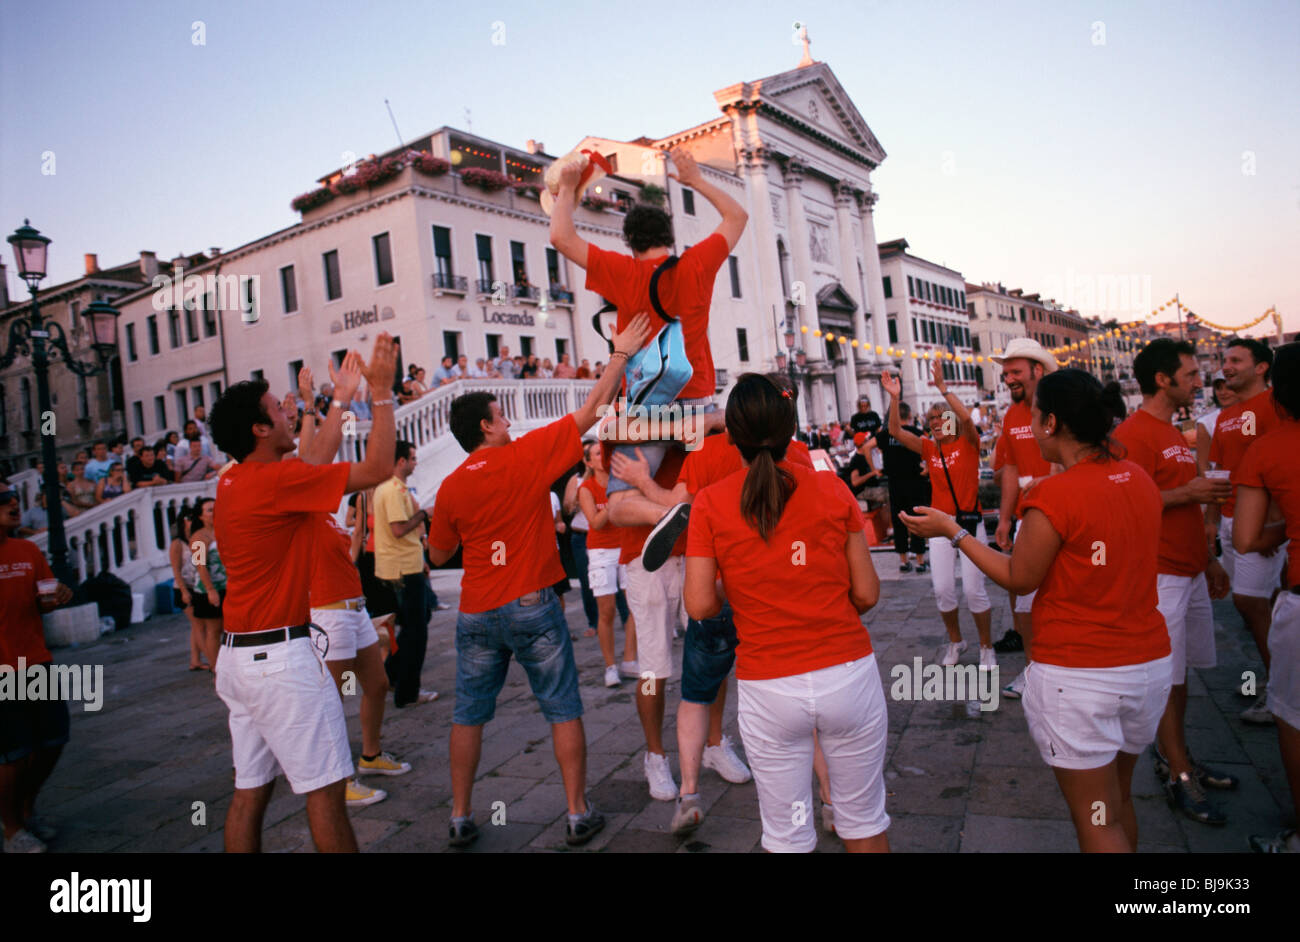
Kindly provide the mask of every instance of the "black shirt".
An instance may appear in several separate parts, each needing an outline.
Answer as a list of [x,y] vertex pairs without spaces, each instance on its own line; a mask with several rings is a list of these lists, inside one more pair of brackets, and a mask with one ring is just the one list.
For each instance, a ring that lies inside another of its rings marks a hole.
[[[882,429],[877,435],[877,443],[881,450],[883,469],[887,477],[896,482],[913,481],[921,478],[921,459],[919,455],[908,449],[889,434],[888,429]],[[922,429],[914,425],[907,425],[903,429],[921,438],[924,434]]]
[[151,468],[145,468],[138,459],[132,459],[137,463],[132,467],[128,467],[128,478],[134,487],[144,481],[148,481],[159,478],[165,482],[171,482],[172,477],[165,465],[160,466],[156,460]]
[[851,431],[855,434],[860,433],[865,433],[869,435],[875,435],[882,427],[883,423],[878,414],[873,411],[855,413],[850,419],[849,423]]

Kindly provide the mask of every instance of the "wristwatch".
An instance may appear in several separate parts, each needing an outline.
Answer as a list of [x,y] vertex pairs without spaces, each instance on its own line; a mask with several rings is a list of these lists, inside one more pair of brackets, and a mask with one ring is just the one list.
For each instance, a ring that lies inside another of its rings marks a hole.
[[959,548],[959,543],[965,538],[971,535],[966,529],[962,528],[954,536],[950,537],[950,543],[955,548]]
[[344,403],[337,399],[332,399],[330,404],[332,409],[340,409],[344,407]]

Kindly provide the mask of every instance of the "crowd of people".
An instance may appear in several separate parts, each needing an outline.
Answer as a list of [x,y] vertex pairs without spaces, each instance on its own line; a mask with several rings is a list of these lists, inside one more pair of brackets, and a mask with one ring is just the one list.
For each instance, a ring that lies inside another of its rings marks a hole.
[[399,404],[411,402],[441,387],[453,384],[460,380],[487,379],[600,379],[605,367],[603,362],[597,361],[594,367],[585,357],[575,368],[568,353],[560,355],[557,362],[531,354],[510,356],[509,346],[502,345],[498,357],[477,358],[472,366],[464,353],[457,358],[444,356],[430,379],[425,368],[413,364],[408,369],[408,375],[403,378],[397,393]]
[[[1198,429],[1175,424],[1194,404],[1202,379],[1190,344],[1157,338],[1134,358],[1143,404],[1132,413],[1089,372],[1063,367],[1035,341],[1020,337],[995,359],[1013,402],[1001,417],[975,414],[947,388],[938,363],[931,381],[942,402],[913,417],[897,375],[884,375],[888,417],[860,413],[826,434],[855,450],[847,476],[814,468],[813,445],[797,435],[798,391],[783,374],[743,373],[718,408],[707,328],[713,279],[747,224],[745,210],[702,175],[689,154],[674,150],[675,178],[713,204],[722,223],[677,258],[670,218],[655,207],[630,208],[624,229],[631,255],[590,246],[572,226],[582,167],[565,166],[551,218],[551,241],[617,309],[607,367],[576,411],[517,438],[491,391],[471,390],[452,399],[448,424],[466,457],[428,501],[411,488],[416,448],[395,438],[394,396],[368,397],[373,422],[362,461],[335,464],[347,409],[361,389],[395,389],[396,344],[380,333],[368,363],[352,352],[332,370],[324,404],[304,369],[297,393],[278,401],[260,379],[232,385],[212,408],[213,442],[234,460],[221,470],[216,499],[200,501],[178,524],[171,553],[179,600],[192,620],[191,670],[211,670],[228,711],[236,784],[224,831],[227,851],[256,851],[276,776],[305,797],[311,835],[319,851],[357,850],[346,808],[384,799],[359,776],[403,776],[412,768],[381,746],[388,691],[399,710],[439,699],[420,684],[430,616],[438,604],[429,569],[455,563],[463,570],[455,632],[456,682],[448,761],[452,788],[449,845],[464,848],[478,837],[473,797],[484,737],[513,658],[522,667],[550,734],[564,792],[566,842],[582,846],[606,825],[587,793],[587,743],[577,665],[562,598],[570,585],[558,541],[567,543],[608,688],[633,680],[649,796],[672,804],[671,831],[690,835],[707,816],[699,785],[705,770],[757,790],[764,850],[803,853],[815,848],[813,777],[825,825],[854,853],[890,850],[885,774],[889,705],[864,617],[883,597],[855,490],[885,477],[900,571],[928,573],[946,636],[938,661],[999,677],[998,653],[1023,651],[1027,665],[1001,692],[1022,700],[1028,735],[1055,776],[1083,852],[1134,852],[1139,844],[1131,778],[1147,747],[1171,808],[1204,825],[1225,825],[1227,815],[1205,790],[1234,790],[1237,778],[1196,760],[1186,719],[1188,669],[1216,665],[1212,599],[1231,596],[1268,672],[1256,690],[1247,677],[1245,722],[1274,722],[1293,800],[1300,816],[1300,479],[1288,465],[1300,442],[1300,347],[1234,338],[1213,387],[1218,413]],[[67,738],[67,710],[0,703],[0,808],[7,850],[41,848],[34,797]],[[19,531],[15,494],[0,492],[0,663],[48,663],[39,615],[68,597]],[[692,370],[666,397],[686,415],[660,440],[618,439],[605,406],[636,378],[628,363],[672,320],[645,312],[672,308]],[[354,763],[340,697],[350,682],[362,689],[360,758]],[[1001,493],[996,527],[990,535],[979,490],[982,453],[989,455]],[[679,676],[677,776],[663,741],[669,681]],[[993,642],[988,580],[1007,590],[1013,628]],[[1295,829],[1248,839],[1258,852],[1300,852]],[[732,670],[744,761],[724,727]],[[979,651],[967,656],[958,606],[965,598]],[[97,453],[94,482],[128,470]],[[491,369],[522,376],[506,349]],[[455,382],[457,365],[444,361],[435,383]],[[427,389],[417,367],[401,388]],[[679,668],[672,647],[684,628]]]

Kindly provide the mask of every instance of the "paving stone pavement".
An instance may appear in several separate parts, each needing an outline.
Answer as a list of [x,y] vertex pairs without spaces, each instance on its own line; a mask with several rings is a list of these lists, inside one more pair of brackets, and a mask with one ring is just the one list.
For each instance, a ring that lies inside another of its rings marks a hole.
[[[159,617],[84,646],[56,651],[58,663],[104,664],[104,708],[92,713],[73,705],[72,739],[41,797],[40,810],[61,828],[50,849],[56,852],[213,852],[222,850],[222,824],[233,790],[227,715],[208,674],[187,672],[188,625],[182,614]],[[1019,702],[1002,699],[995,711],[969,713],[965,703],[890,701],[886,772],[891,846],[899,852],[1074,852],[1077,848],[1064,801],[1029,737]],[[1289,796],[1273,728],[1247,726],[1236,716],[1250,701],[1236,693],[1243,670],[1260,671],[1258,656],[1230,601],[1215,603],[1219,667],[1192,673],[1187,721],[1193,754],[1241,777],[1237,792],[1212,794],[1230,815],[1227,827],[1210,828],[1172,814],[1145,757],[1133,776],[1142,852],[1245,852],[1248,833],[1274,833],[1289,822]],[[650,799],[642,771],[643,739],[634,708],[632,682],[607,690],[596,638],[584,638],[585,621],[576,590],[565,596],[586,711],[589,794],[609,823],[582,852],[757,852],[762,834],[754,784],[732,785],[706,770],[700,786],[707,819],[689,839],[679,840],[668,831],[674,804]],[[443,693],[433,704],[387,712],[383,746],[414,766],[406,776],[367,780],[388,790],[388,800],[351,813],[360,846],[370,852],[445,852],[450,798],[448,740],[454,695],[454,632],[459,573],[442,572],[433,577],[441,598],[453,607],[431,618],[424,684]],[[468,852],[564,852],[564,796],[545,721],[537,711],[522,670],[513,664],[493,721],[486,728],[474,802],[482,837]],[[881,602],[865,618],[888,695],[893,665],[934,661],[945,637],[927,576],[897,573],[895,556],[873,555],[883,583]],[[303,802],[280,779],[266,818],[266,851],[312,851]],[[674,719],[680,684],[671,681],[664,736],[675,776],[678,772]],[[989,582],[995,639],[1011,622],[1005,593]],[[345,710],[354,747],[359,745],[358,697],[348,697]],[[970,644],[962,663],[977,661],[974,625],[963,609],[962,630]],[[744,754],[736,724],[733,677],[725,727]],[[820,812],[813,814],[822,852],[842,852],[839,842],[821,831]],[[1003,680],[1023,667],[1023,655],[1000,656]],[[496,802],[506,823],[490,824]]]

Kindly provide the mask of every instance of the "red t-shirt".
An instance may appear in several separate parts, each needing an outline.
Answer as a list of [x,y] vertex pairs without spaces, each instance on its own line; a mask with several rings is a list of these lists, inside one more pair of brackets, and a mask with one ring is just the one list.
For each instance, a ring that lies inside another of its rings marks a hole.
[[529,593],[554,585],[565,576],[559,557],[550,498],[550,485],[581,458],[581,439],[573,416],[567,415],[504,446],[476,449],[444,480],[436,496],[428,540],[430,545],[447,552],[463,546],[464,573],[459,611],[474,614],[501,607]]
[[765,543],[740,514],[740,498],[747,470],[738,471],[701,491],[695,498],[690,519],[687,555],[716,559],[737,629],[737,677],[748,681],[797,675],[865,657],[872,652],[870,637],[849,597],[851,581],[844,545],[849,534],[863,530],[864,518],[848,487],[832,472],[816,471],[788,462],[783,465],[795,478],[796,486],[773,533]]
[[[1042,455],[1032,431],[1032,416],[1030,408],[1025,402],[1011,404],[1004,415],[1002,431],[995,456],[995,465],[1010,464],[1017,468],[1017,477],[1042,477],[1052,473],[1051,464]],[[1026,496],[1022,491],[1016,511],[1017,516],[1022,516],[1026,505]],[[932,490],[936,486],[932,477]]]
[[[621,547],[621,528],[607,522],[604,527],[598,529],[589,521],[589,527],[586,544],[588,549],[617,549]],[[579,487],[590,492],[595,502],[597,513],[606,508],[607,504],[607,496],[605,488],[597,481],[594,475],[588,475]]]
[[1033,660],[1070,668],[1102,668],[1144,663],[1171,653],[1168,630],[1157,608],[1157,578],[1162,500],[1153,479],[1132,461],[1083,461],[1041,482],[1025,497],[1024,510],[1042,510],[1063,542],[1033,600]]
[[362,597],[363,593],[359,572],[351,557],[351,535],[338,525],[333,514],[319,514],[314,537],[315,547],[310,595],[311,606],[317,607]]
[[1300,476],[1294,468],[1295,455],[1300,454],[1300,421],[1286,420],[1262,437],[1247,452],[1232,480],[1237,484],[1265,489],[1281,509],[1285,522],[1286,535],[1289,539],[1287,581],[1290,587],[1300,586]]
[[[707,436],[698,448],[686,454],[681,477],[691,495],[698,494],[702,489],[744,468],[743,458],[731,440],[729,434],[725,432]],[[789,444],[784,461],[813,468],[807,444],[793,439]]]
[[[654,526],[620,527],[620,564],[626,564],[639,557],[645,542]],[[682,470],[686,452],[680,448],[670,447],[653,479],[661,488],[672,490],[678,481]],[[675,544],[671,556],[684,555],[688,531],[684,530]]]
[[[1140,407],[1115,430],[1114,436],[1127,450],[1127,458],[1141,467],[1151,476],[1159,490],[1164,491],[1183,486],[1198,475],[1196,455],[1187,445],[1181,432],[1171,423],[1162,421]],[[1158,573],[1193,577],[1205,571],[1208,565],[1208,554],[1204,532],[1204,515],[1199,503],[1187,503],[1164,507],[1161,524]]]
[[214,512],[214,526],[227,574],[227,593],[223,606],[224,628],[229,633],[251,632],[309,623],[309,595],[319,526],[316,515],[336,512],[344,495],[350,467],[347,463],[311,465],[294,458],[276,462],[241,462],[228,469],[218,482]]
[[[1282,423],[1273,403],[1271,390],[1267,390],[1221,411],[1216,423],[1208,459],[1221,469],[1225,468],[1236,472],[1249,448],[1264,435],[1278,427]],[[1230,498],[1222,505],[1221,516],[1230,518],[1234,515],[1235,498]],[[1232,483],[1238,483],[1234,472]]]
[[43,664],[52,661],[52,656],[45,644],[42,614],[38,605],[37,581],[44,579],[53,579],[54,575],[40,549],[30,540],[11,536],[0,542],[0,664],[17,670],[19,657],[26,658],[26,665]]
[[[922,440],[922,459],[928,465],[931,488],[931,507],[949,514],[956,514],[958,510],[970,511],[979,510],[978,490],[979,462],[978,447],[967,439],[960,438],[943,446],[941,459],[939,446],[931,439],[925,436]],[[944,468],[945,461],[952,488],[950,492]],[[960,507],[954,507],[952,491],[955,491]]]
[[[676,266],[662,277],[658,285],[658,295],[663,308],[681,320],[685,350],[693,369],[693,377],[679,394],[678,399],[711,398],[715,392],[714,364],[708,337],[709,314],[716,273],[729,256],[725,237],[715,233],[682,253]],[[588,250],[586,288],[599,294],[617,307],[617,330],[621,331],[641,311],[650,313],[652,336],[668,323],[658,317],[650,301],[649,282],[654,271],[668,256],[640,260],[590,245]]]

